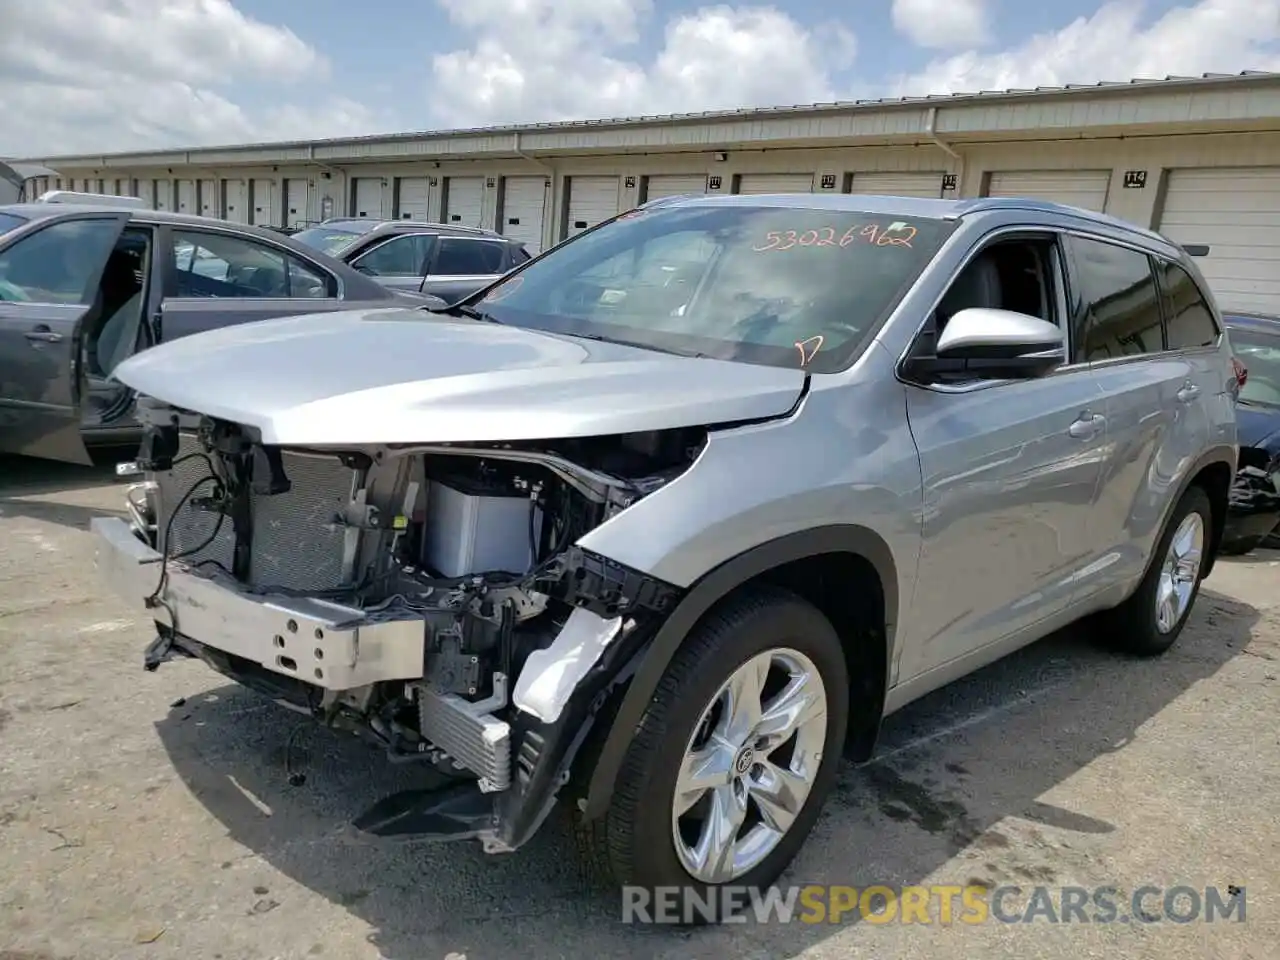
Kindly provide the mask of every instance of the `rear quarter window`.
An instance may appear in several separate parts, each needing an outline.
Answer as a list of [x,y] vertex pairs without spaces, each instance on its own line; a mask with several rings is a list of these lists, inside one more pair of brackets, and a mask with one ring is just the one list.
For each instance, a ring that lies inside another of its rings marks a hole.
[[1191,275],[1177,263],[1167,262],[1161,265],[1163,294],[1166,308],[1167,344],[1169,350],[1189,349],[1212,346],[1219,336],[1219,330],[1206,300]]

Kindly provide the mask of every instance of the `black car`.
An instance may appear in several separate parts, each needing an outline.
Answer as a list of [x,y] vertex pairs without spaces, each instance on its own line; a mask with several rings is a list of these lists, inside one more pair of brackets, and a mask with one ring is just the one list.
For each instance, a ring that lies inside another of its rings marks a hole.
[[491,283],[498,277],[532,258],[521,243],[490,230],[452,224],[363,218],[335,218],[294,233],[293,238],[340,259],[386,286],[401,290],[428,293],[453,303]]
[[1263,545],[1280,547],[1280,537],[1277,532],[1280,524],[1280,316],[1233,314],[1224,317],[1233,349],[1245,371],[1237,402],[1238,435],[1240,447],[1239,471],[1231,496],[1227,525],[1223,537],[1223,552],[1240,555]]
[[136,442],[140,435],[131,392],[107,377],[124,358],[156,343],[223,326],[276,317],[342,309],[442,305],[436,298],[393,290],[311,247],[271,230],[103,201],[99,203],[39,202],[0,206],[0,452],[89,463],[88,447]]

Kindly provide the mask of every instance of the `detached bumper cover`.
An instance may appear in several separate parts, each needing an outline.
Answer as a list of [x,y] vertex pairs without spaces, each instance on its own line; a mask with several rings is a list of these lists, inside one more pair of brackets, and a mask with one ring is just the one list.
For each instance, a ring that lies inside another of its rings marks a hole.
[[1280,483],[1276,482],[1280,474],[1280,463],[1271,463],[1268,470],[1252,466],[1241,466],[1229,494],[1229,506],[1223,534],[1223,543],[1246,545],[1252,541],[1260,542],[1280,524]]
[[134,604],[137,612],[146,617],[174,618],[173,629],[218,650],[252,661],[271,671],[329,690],[345,690],[376,682],[419,679],[423,675],[424,628],[420,620],[369,621],[361,610],[321,600],[257,595],[191,572],[178,563],[169,563],[165,587],[159,596],[164,606],[149,608],[145,601],[154,591],[161,575],[161,554],[136,537],[128,523],[118,518],[96,518],[91,521],[98,572],[115,593]]

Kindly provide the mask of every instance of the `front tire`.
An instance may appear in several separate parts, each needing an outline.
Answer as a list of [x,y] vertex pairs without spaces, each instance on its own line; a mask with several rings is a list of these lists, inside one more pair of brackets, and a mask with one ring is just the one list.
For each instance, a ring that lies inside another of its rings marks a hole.
[[1122,651],[1139,656],[1157,656],[1167,651],[1180,635],[1197,597],[1204,574],[1211,541],[1212,510],[1208,494],[1198,486],[1191,486],[1183,495],[1171,515],[1156,547],[1149,569],[1134,594],[1127,600],[1104,616],[1104,626],[1111,644]]
[[[848,720],[849,676],[843,649],[833,626],[815,607],[791,593],[762,587],[729,602],[692,631],[663,676],[630,746],[604,823],[605,855],[617,884],[650,890],[675,887],[698,899],[681,902],[681,923],[719,922],[730,912],[715,891],[724,885],[757,890],[772,884],[796,855],[811,830],[836,777]],[[692,915],[684,912],[685,902],[698,904]]]

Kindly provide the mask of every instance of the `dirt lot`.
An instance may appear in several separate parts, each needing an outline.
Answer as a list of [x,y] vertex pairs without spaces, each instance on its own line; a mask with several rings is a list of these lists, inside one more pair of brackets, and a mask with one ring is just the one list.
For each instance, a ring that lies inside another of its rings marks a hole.
[[[1052,885],[1246,888],[1246,922],[930,925],[742,925],[689,933],[621,924],[619,904],[588,888],[557,826],[512,858],[487,858],[470,845],[378,847],[351,837],[343,824],[372,800],[413,780],[364,747],[322,731],[189,662],[141,671],[148,627],[96,583],[87,526],[91,516],[118,511],[121,491],[109,473],[0,458],[0,960],[360,958],[734,958],[1031,957],[1275,958],[1280,940],[1280,640],[1280,554],[1219,564],[1175,653],[1155,663],[1134,662],[1099,652],[1080,636],[1059,635],[922,701],[890,719],[877,761],[845,772],[837,794],[787,880],[794,883]],[[305,785],[289,786],[286,762],[307,772]]]

